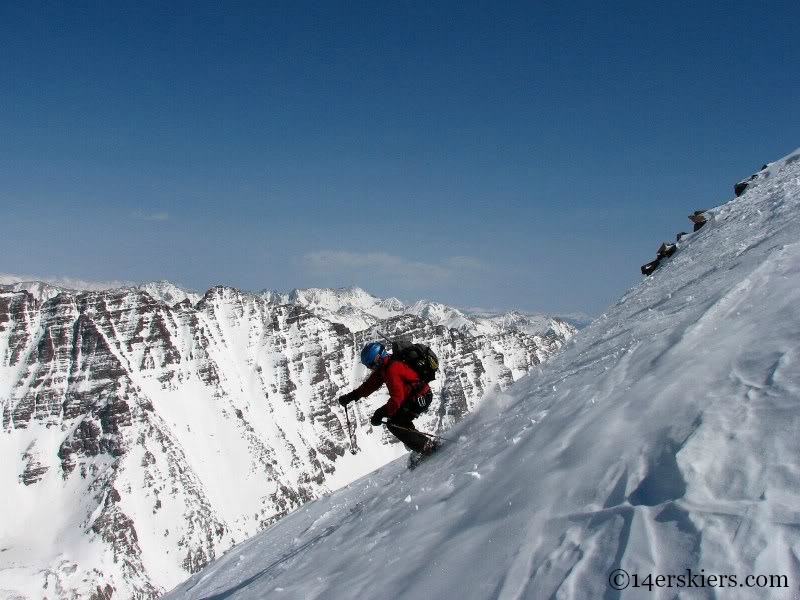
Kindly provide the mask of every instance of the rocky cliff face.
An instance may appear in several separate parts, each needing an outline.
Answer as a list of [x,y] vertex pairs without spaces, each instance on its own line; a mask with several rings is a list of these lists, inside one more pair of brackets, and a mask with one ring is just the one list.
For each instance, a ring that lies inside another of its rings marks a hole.
[[199,298],[162,284],[98,292],[37,293],[19,286],[0,291],[0,476],[4,493],[0,533],[0,592],[35,598],[154,598],[206,564],[209,560],[303,504],[398,456],[404,449],[368,424],[370,413],[386,399],[378,393],[351,411],[361,452],[351,456],[344,411],[334,400],[367,375],[356,359],[361,345],[380,331],[430,343],[441,359],[442,373],[434,386],[438,400],[419,425],[428,430],[444,431],[474,407],[488,390],[506,387],[560,348],[575,330],[557,319],[540,332],[465,317],[467,325],[454,329],[425,316],[424,309],[407,310],[398,300],[383,301],[358,290],[250,294],[218,286]]

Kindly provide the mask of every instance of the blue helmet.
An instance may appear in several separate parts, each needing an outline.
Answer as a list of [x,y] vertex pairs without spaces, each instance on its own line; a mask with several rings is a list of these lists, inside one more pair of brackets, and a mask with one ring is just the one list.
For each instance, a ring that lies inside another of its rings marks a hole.
[[380,362],[387,354],[384,345],[378,342],[370,342],[363,347],[361,354],[361,363],[371,369],[379,366]]

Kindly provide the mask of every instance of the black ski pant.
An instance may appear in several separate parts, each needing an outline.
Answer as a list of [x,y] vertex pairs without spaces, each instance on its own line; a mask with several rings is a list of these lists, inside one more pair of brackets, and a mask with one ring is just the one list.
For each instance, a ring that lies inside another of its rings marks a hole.
[[402,408],[387,421],[386,425],[390,432],[394,435],[410,449],[421,453],[428,438],[423,434],[416,430],[413,420],[417,415]]

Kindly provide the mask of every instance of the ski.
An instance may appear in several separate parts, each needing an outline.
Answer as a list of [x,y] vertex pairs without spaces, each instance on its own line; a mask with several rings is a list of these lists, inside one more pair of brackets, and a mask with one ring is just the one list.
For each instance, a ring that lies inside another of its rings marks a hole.
[[412,451],[410,452],[407,466],[408,470],[413,470],[420,464],[435,454],[440,450],[442,446],[442,442],[437,442],[433,449],[427,453],[421,453],[417,451]]

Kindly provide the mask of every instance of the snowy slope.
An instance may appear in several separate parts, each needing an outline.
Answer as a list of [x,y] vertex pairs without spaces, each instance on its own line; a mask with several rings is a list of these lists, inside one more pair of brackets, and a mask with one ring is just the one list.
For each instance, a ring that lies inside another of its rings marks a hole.
[[5,291],[26,291],[39,300],[44,301],[55,297],[65,289],[42,281],[4,281],[0,277],[0,290]]
[[471,330],[476,326],[463,312],[448,306],[438,303],[427,301],[418,301],[409,308],[409,312],[435,323],[452,329]]
[[191,305],[195,305],[202,299],[203,295],[194,292],[188,291],[167,281],[160,281],[156,282],[152,282],[138,286],[138,289],[146,292],[152,297],[170,306],[182,302],[188,301]]
[[[258,536],[238,546],[170,593],[167,599],[464,598],[468,599],[707,598],[798,598],[800,587],[800,302],[800,150],[762,171],[743,196],[710,212],[707,226],[681,242],[678,252],[572,342],[535,377],[525,378],[494,398],[448,434],[459,439],[413,472],[406,471],[403,458],[331,495],[302,507]],[[622,568],[642,582],[649,573],[674,587],[611,589],[608,574]],[[783,575],[788,588],[758,589],[743,587],[749,575]],[[703,588],[697,574],[727,576]]]
[[49,281],[29,280],[22,280],[13,276],[0,276],[0,291],[28,291],[37,301],[42,302],[52,299],[62,293],[77,293],[81,291],[98,291],[118,289],[127,287],[147,292],[152,298],[171,306],[179,302],[188,301],[193,305],[201,299],[202,295],[181,288],[167,281],[151,282],[137,286],[120,282],[98,283],[75,280],[53,278]]

